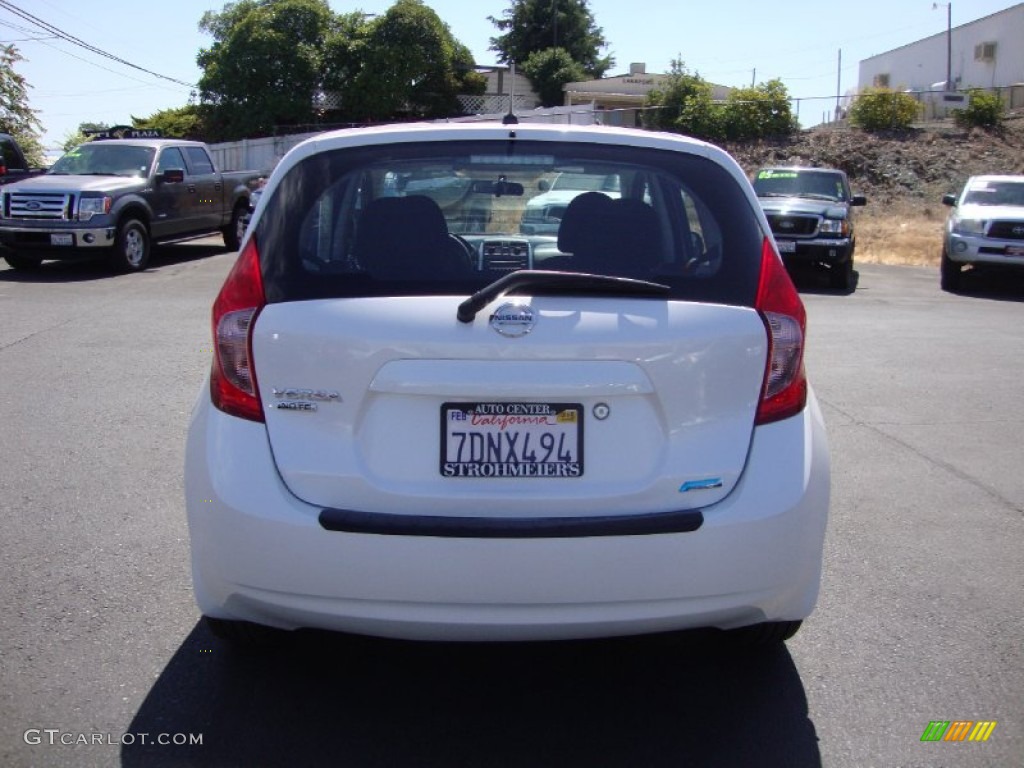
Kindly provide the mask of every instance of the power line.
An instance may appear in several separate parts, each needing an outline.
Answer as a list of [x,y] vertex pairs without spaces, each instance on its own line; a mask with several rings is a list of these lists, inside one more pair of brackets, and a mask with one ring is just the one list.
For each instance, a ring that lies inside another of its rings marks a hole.
[[188,83],[150,70],[135,64],[90,44],[17,7],[7,0],[0,0],[0,7],[65,41],[69,42],[90,52],[157,78],[190,88],[196,88],[195,84]]

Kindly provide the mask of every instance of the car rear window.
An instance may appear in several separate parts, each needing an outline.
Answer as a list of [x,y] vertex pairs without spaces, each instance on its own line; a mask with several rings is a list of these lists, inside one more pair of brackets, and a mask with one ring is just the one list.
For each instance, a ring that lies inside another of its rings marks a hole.
[[[759,274],[762,236],[755,213],[737,180],[715,162],[690,153],[587,143],[507,140],[408,143],[329,150],[307,158],[288,171],[271,194],[255,231],[268,302],[338,297],[471,294],[513,270],[530,269],[586,272],[655,281],[671,287],[671,297],[749,306],[753,303]],[[551,191],[565,175],[599,181],[585,186],[560,206],[531,206],[531,200]]]

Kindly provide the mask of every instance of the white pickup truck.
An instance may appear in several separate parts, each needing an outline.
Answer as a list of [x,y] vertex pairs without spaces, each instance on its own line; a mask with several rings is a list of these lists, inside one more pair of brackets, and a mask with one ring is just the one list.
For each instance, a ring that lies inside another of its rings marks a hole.
[[962,267],[1024,269],[1024,175],[981,175],[970,177],[959,195],[948,194],[943,197],[943,203],[953,208],[947,220],[941,259],[941,286],[943,290],[954,291],[961,286]]

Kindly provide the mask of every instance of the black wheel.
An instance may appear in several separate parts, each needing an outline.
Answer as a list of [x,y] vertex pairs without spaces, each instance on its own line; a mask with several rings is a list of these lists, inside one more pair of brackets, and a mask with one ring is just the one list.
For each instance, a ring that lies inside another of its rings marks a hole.
[[225,246],[228,250],[237,251],[244,236],[250,217],[247,208],[243,205],[236,205],[232,213],[231,220],[229,224],[222,230]]
[[141,271],[148,265],[151,252],[151,245],[148,230],[142,222],[136,219],[126,219],[120,223],[110,260],[116,270],[128,272]]
[[849,292],[853,286],[854,278],[854,262],[852,254],[841,264],[832,266],[829,277],[830,279],[830,286],[835,289]]
[[738,647],[763,647],[781,644],[794,636],[802,625],[802,621],[781,621],[779,622],[769,622],[738,628],[727,633],[731,642]]
[[960,285],[962,272],[960,264],[951,260],[944,249],[941,256],[940,273],[940,286],[942,290],[949,291],[954,291],[958,289]]
[[8,254],[3,256],[11,268],[21,270],[32,270],[40,268],[42,257],[27,256],[14,254]]
[[217,638],[240,648],[266,647],[278,644],[289,634],[283,630],[248,622],[204,617],[205,624]]

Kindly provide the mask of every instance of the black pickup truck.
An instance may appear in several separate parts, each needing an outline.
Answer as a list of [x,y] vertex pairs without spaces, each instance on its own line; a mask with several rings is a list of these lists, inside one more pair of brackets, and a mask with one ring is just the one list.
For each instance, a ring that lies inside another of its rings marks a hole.
[[220,232],[228,249],[237,249],[244,230],[251,184],[261,175],[257,171],[218,172],[204,143],[179,139],[93,139],[64,154],[46,174],[0,187],[0,251],[10,266],[17,269],[37,268],[44,259],[70,259],[106,254],[114,267],[123,271],[138,271],[147,267],[153,244]]
[[856,241],[852,207],[866,205],[865,196],[852,194],[846,173],[838,169],[809,167],[773,167],[761,169],[754,174],[753,186],[772,231],[784,262],[789,266],[799,262],[828,268],[830,284],[833,288],[850,291],[854,283],[854,253]]
[[0,185],[5,185],[45,173],[46,168],[31,167],[16,139],[9,134],[0,133]]

